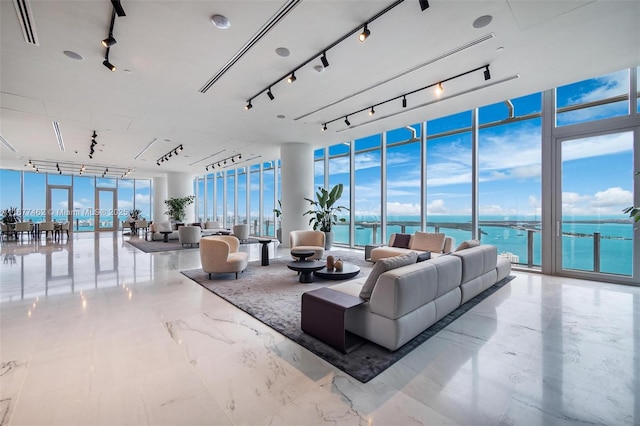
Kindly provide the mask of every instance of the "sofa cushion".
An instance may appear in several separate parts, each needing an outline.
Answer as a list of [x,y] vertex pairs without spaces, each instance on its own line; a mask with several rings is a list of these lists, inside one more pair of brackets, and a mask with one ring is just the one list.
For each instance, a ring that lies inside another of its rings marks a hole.
[[411,240],[411,235],[409,234],[395,234],[395,237],[393,242],[392,247],[403,248],[409,248],[410,238]]
[[431,258],[431,252],[424,252],[418,254],[416,263],[417,263],[428,260]]
[[490,245],[479,245],[481,246],[474,247],[464,250],[453,252],[452,256],[460,257],[462,261],[462,283],[465,283],[474,279],[495,269],[497,262],[497,247]]
[[475,247],[480,245],[480,241],[475,239],[464,241],[454,250],[457,251],[464,250],[470,248]]
[[363,286],[361,291],[359,297],[368,300],[370,298],[379,276],[383,273],[392,269],[411,264],[416,263],[417,255],[415,252],[411,252],[404,255],[391,257],[379,260],[374,266]]
[[444,247],[445,239],[445,234],[441,233],[429,233],[416,231],[414,235],[412,241],[410,249],[414,250],[436,252],[442,252]]

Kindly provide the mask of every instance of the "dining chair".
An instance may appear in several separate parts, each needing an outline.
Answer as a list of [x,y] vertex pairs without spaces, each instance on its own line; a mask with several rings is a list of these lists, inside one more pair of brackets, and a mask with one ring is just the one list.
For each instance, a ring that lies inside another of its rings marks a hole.
[[[45,233],[45,238],[48,238],[48,234],[51,233],[51,238],[55,237],[54,236],[55,228],[55,223],[53,222],[41,222],[39,226],[39,234],[40,234]],[[37,237],[39,238],[41,236],[40,235]]]
[[15,234],[20,236],[21,240],[23,235],[26,231],[27,234],[29,239],[31,239],[32,232],[33,228],[33,223],[29,222],[19,222],[15,224],[14,229]]

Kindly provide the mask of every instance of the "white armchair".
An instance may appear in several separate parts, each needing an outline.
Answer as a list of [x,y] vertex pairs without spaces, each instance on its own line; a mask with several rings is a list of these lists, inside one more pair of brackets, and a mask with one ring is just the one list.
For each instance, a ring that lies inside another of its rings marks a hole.
[[244,271],[248,264],[249,255],[245,252],[238,252],[239,246],[239,240],[234,236],[211,236],[200,239],[200,254],[202,267],[203,271],[209,274],[209,280],[212,273],[235,273],[237,279],[238,273]]
[[249,236],[249,225],[247,224],[241,224],[237,225],[233,225],[233,235],[237,237],[240,241],[241,242],[245,242],[248,240]]
[[179,241],[183,247],[186,243],[192,246],[195,244],[199,244],[201,239],[201,228],[198,226],[182,226],[178,228]]
[[311,230],[295,230],[290,232],[289,236],[290,238],[290,249],[312,250],[316,253],[310,258],[320,260],[324,254],[325,236],[324,232]]

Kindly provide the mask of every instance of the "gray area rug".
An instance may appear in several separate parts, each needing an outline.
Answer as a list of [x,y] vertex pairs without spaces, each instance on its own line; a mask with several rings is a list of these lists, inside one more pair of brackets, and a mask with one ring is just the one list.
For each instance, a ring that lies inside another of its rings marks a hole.
[[[251,262],[243,274],[236,280],[234,274],[213,274],[211,281],[201,269],[181,271],[186,276],[312,352],[351,376],[364,383],[372,379],[490,295],[509,282],[514,276],[508,277],[461,306],[397,350],[392,352],[376,344],[368,342],[347,355],[303,332],[300,327],[301,296],[304,292],[338,283],[317,278],[310,284],[299,284],[296,272],[290,270],[285,266],[291,259],[272,259],[270,266],[262,267],[259,262]],[[328,253],[361,267],[361,271],[357,278],[368,275],[371,271],[372,264],[364,261],[363,255],[358,253],[332,252]]]
[[[176,240],[170,240],[166,244],[162,240],[158,241],[146,241],[143,239],[133,240],[126,240],[125,242],[136,248],[148,253],[192,249],[199,249],[199,245],[194,245],[192,246],[188,244],[183,246]],[[247,241],[241,242],[241,244],[258,244],[258,240],[249,238]]]

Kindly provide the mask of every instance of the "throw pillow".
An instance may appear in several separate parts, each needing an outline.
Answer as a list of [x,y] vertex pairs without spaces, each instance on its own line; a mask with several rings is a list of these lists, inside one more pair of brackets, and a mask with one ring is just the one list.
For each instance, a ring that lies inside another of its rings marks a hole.
[[435,233],[415,232],[413,239],[412,244],[410,248],[413,250],[423,251],[427,251],[439,253],[443,251],[444,247],[445,239],[445,233]]
[[414,251],[404,255],[391,257],[382,259],[376,262],[372,270],[364,284],[360,293],[359,297],[366,300],[369,300],[376,284],[379,276],[386,271],[410,264],[416,263],[417,255]]
[[417,262],[420,262],[428,260],[431,258],[431,252],[426,252],[418,254],[417,258]]
[[455,251],[459,251],[470,248],[475,247],[480,245],[480,241],[478,240],[468,240],[463,242],[457,247]]
[[395,237],[393,242],[392,247],[403,248],[409,248],[409,243],[411,236],[410,234],[395,234]]

